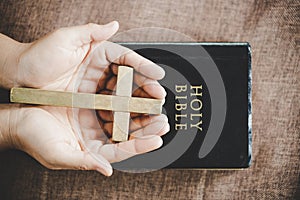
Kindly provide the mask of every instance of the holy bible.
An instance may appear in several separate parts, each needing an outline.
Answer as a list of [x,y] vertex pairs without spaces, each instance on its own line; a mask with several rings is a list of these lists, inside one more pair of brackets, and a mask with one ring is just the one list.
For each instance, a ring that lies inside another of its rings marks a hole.
[[164,68],[166,75],[160,82],[167,92],[166,100],[162,112],[167,115],[170,126],[170,132],[163,136],[164,145],[159,149],[142,155],[136,156],[124,161],[112,164],[114,168],[125,171],[145,171],[166,168],[185,169],[237,169],[249,167],[251,162],[251,136],[252,132],[251,123],[251,52],[249,43],[120,43],[133,50]]

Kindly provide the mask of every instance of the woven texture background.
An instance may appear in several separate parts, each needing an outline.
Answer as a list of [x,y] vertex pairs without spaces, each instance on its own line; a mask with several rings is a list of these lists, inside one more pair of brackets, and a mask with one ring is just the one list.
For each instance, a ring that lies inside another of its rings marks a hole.
[[34,1],[12,1],[0,1],[0,31],[5,34],[17,40],[24,42],[30,42],[59,27],[83,24],[89,22],[104,23],[114,20],[120,21],[120,31],[141,27],[157,26],[173,29],[188,35],[198,41],[238,41],[247,41],[251,43],[253,54],[253,160],[252,165],[248,170],[234,171],[222,171],[164,170],[143,174],[131,174],[115,171],[112,177],[107,178],[93,171],[52,171],[43,167],[25,153],[17,151],[0,152],[0,199],[120,199],[130,198],[143,199],[300,199],[299,187],[300,175],[300,80],[299,60],[300,34],[300,2],[296,0],[272,1],[249,0],[245,1],[234,0],[224,1],[207,0],[199,1],[192,0],[180,1],[167,0],[135,1],[126,0],[96,1],[89,0],[57,1],[44,0]]

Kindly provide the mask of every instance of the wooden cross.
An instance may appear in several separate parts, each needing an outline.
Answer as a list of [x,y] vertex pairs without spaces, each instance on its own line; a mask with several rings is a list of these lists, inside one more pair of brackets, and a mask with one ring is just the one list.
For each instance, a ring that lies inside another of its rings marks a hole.
[[109,110],[114,111],[113,136],[112,137],[113,141],[119,142],[128,140],[128,136],[130,117],[130,112],[149,114],[160,114],[162,110],[163,100],[147,98],[131,97],[133,80],[133,68],[123,66],[119,66],[117,78],[116,95],[91,94],[87,93],[77,93],[58,91],[43,90],[39,89],[25,88],[11,88],[10,101],[16,103],[36,104],[40,105],[59,106],[101,110]]

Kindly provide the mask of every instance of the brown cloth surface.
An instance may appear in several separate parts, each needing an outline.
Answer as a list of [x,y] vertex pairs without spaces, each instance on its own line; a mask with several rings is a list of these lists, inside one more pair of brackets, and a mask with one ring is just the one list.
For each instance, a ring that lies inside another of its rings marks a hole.
[[120,31],[141,27],[157,26],[173,29],[188,35],[198,41],[249,41],[252,47],[253,61],[253,158],[252,166],[248,169],[239,171],[179,170],[164,170],[143,174],[132,174],[115,171],[112,177],[107,178],[93,171],[54,171],[46,169],[24,153],[17,151],[8,151],[0,153],[0,199],[133,199],[300,199],[299,189],[300,161],[300,118],[299,51],[300,37],[299,33],[300,9],[300,4],[299,0],[269,1],[252,0],[242,1],[235,0],[223,1],[208,0],[200,1],[190,0],[186,1],[158,0],[141,1],[137,0],[114,1],[94,1],[90,0],[56,1],[45,0],[33,1],[0,1],[0,31],[5,34],[17,40],[25,42],[32,41],[59,27],[83,24],[90,22],[94,22],[102,24],[117,19],[121,24]]

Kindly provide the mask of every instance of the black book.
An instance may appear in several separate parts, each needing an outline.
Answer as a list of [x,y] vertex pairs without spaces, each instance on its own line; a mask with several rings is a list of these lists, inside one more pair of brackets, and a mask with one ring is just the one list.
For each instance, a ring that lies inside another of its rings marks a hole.
[[203,168],[224,169],[246,168],[250,166],[251,158],[251,51],[248,43],[122,43],[122,44],[163,67],[167,75],[160,82],[167,91],[167,95],[163,110],[168,117],[170,125],[170,132],[163,136],[164,144],[160,149],[113,164],[114,169],[125,170],[154,170],[164,168],[181,168],[199,169]]
[[[251,53],[249,43],[122,43],[122,44],[163,67],[167,74],[160,82],[167,92],[166,100],[163,111],[168,117],[170,125],[170,132],[163,136],[164,144],[160,149],[113,164],[114,169],[129,171],[149,171],[163,168],[190,169],[236,169],[249,167],[251,162],[251,142],[252,138],[251,121]],[[0,89],[0,103],[9,103],[9,91]]]

